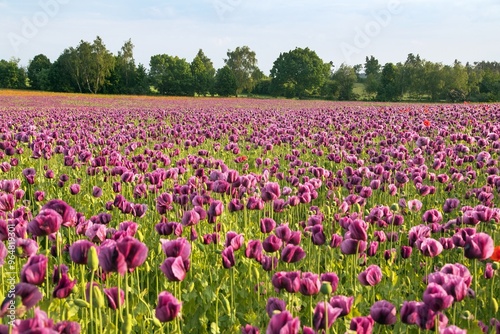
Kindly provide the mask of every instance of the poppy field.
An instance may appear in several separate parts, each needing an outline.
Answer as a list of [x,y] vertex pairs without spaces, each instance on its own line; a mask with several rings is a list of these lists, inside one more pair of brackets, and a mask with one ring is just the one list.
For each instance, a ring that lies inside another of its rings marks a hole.
[[0,92],[0,333],[465,333],[500,333],[500,237],[498,229],[500,221],[500,104],[370,104],[309,101],[197,98],[120,97],[4,92]]

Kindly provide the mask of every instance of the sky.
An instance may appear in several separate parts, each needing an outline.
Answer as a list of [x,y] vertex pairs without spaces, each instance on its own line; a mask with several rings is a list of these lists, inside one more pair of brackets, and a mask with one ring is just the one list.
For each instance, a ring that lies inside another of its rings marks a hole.
[[247,46],[256,53],[259,68],[267,75],[280,54],[299,47],[313,49],[324,62],[332,62],[337,68],[343,63],[349,65],[364,64],[366,57],[373,55],[382,64],[389,62],[404,62],[410,52],[424,59],[451,65],[456,58],[463,63],[478,61],[500,61],[500,0],[270,0],[110,0],[106,1],[50,0],[0,0],[0,59],[18,58],[23,67],[35,56],[42,53],[54,62],[65,48],[77,46],[81,40],[91,42],[99,35],[109,50],[115,55],[129,38],[134,45],[134,60],[148,67],[152,55],[167,54],[191,61],[200,48],[211,59],[216,69],[222,67],[228,51],[240,46]]

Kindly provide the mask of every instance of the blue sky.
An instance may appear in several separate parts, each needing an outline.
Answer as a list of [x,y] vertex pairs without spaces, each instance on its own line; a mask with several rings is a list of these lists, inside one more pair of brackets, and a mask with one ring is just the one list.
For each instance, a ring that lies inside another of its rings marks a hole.
[[181,57],[190,62],[201,47],[217,68],[221,67],[227,51],[246,45],[256,52],[260,67],[267,75],[279,53],[299,47],[310,47],[326,62],[332,60],[337,68],[342,62],[351,65],[364,63],[365,57],[372,55],[382,63],[404,61],[409,53],[419,54],[424,59],[450,65],[456,58],[464,63],[483,60],[500,61],[500,1],[496,0],[328,0],[195,0],[191,1],[171,0],[121,0],[97,1],[59,0],[0,0],[0,59],[18,58],[24,67],[36,55],[42,53],[54,61],[66,47],[77,46],[80,40],[93,41],[98,34],[114,55],[129,37],[135,46],[134,55],[136,62],[148,66],[150,56],[164,53]]

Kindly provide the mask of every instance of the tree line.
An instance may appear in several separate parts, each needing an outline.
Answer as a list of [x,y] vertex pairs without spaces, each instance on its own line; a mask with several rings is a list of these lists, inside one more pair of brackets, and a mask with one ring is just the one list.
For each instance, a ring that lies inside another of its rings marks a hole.
[[343,63],[336,69],[332,62],[325,62],[314,51],[307,48],[296,48],[287,52],[280,53],[268,76],[259,69],[256,54],[247,45],[228,51],[223,67],[216,70],[201,48],[190,63],[185,59],[166,54],[151,55],[148,69],[142,64],[136,64],[133,53],[134,46],[131,40],[126,41],[116,55],[107,49],[101,38],[97,36],[93,42],[81,41],[77,46],[66,48],[54,62],[42,54],[36,55],[26,68],[19,66],[19,59],[0,60],[0,88],[26,89],[65,92],[148,95],[152,94],[185,96],[202,95],[237,96],[241,94],[249,94],[291,98],[319,98],[336,100],[415,101],[472,101],[483,102],[500,101],[500,63],[483,61],[463,64],[457,60],[450,65],[428,61],[411,53],[404,62],[381,64],[374,56],[366,57],[365,63],[352,66]]

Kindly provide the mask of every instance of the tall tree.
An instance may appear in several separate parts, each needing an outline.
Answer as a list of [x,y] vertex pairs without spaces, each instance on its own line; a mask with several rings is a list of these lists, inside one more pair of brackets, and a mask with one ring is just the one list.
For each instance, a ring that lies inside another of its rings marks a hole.
[[48,90],[48,72],[52,64],[51,63],[48,57],[43,54],[39,54],[34,57],[30,62],[28,66],[27,72],[28,78],[30,82],[30,87],[35,90]]
[[215,78],[215,70],[212,62],[203,52],[201,48],[191,63],[191,69],[193,80],[193,89],[195,94],[202,95],[206,95],[212,92]]
[[353,91],[353,87],[357,80],[357,76],[354,67],[347,65],[343,63],[332,75],[332,80],[334,80],[338,89],[338,100],[354,100],[356,96]]
[[381,66],[378,60],[372,55],[370,57],[366,56],[365,59],[364,69],[366,76],[373,75],[378,75],[380,74]]
[[227,96],[236,95],[238,87],[236,79],[234,74],[232,70],[226,65],[217,71],[215,78],[215,83],[214,87],[215,93],[221,96]]
[[237,94],[238,94],[244,91],[250,92],[258,81],[254,81],[254,72],[258,71],[256,54],[247,45],[242,47],[238,47],[233,51],[228,50],[227,55],[228,59],[224,59],[225,64],[232,70],[236,80],[237,86]]
[[313,51],[308,48],[297,48],[288,52],[281,53],[275,61],[271,70],[271,89],[274,95],[283,95],[289,97],[302,97],[308,95],[317,93],[329,76],[330,72],[331,64],[325,62]]
[[130,38],[124,44],[116,57],[116,63],[114,72],[118,79],[118,85],[117,90],[119,93],[123,93],[128,94],[133,93],[135,82],[135,73],[136,69],[135,64],[133,53],[134,46]]
[[26,87],[26,80],[27,78],[25,69],[19,66],[19,59],[13,58],[8,61],[4,60],[0,60],[0,88],[9,88],[20,89]]
[[396,101],[400,98],[401,94],[401,90],[398,84],[398,68],[392,63],[386,63],[383,68],[381,73],[381,77],[379,89],[377,93],[377,99],[383,101]]
[[105,83],[106,78],[111,74],[115,64],[115,59],[111,52],[107,50],[100,37],[98,35],[91,46],[90,60],[82,64],[83,66],[87,65],[88,66],[84,80],[89,91],[95,94],[100,90]]
[[165,95],[193,95],[192,76],[191,69],[189,64],[187,61],[176,56],[170,56],[165,54],[161,54],[150,57],[150,78],[153,85],[160,94]]

